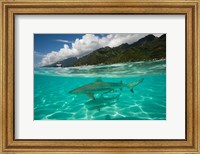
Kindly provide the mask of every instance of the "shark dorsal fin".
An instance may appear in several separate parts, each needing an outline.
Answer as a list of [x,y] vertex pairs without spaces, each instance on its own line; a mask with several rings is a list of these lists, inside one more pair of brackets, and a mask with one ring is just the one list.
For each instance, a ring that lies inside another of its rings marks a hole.
[[97,78],[96,81],[97,82],[102,82],[102,79],[101,78]]

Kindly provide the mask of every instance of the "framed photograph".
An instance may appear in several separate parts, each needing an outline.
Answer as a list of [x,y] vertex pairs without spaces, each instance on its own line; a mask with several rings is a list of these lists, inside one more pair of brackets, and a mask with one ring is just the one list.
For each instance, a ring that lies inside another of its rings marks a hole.
[[171,1],[166,0],[162,1],[151,0],[141,2],[136,0],[96,1],[85,0],[81,1],[59,0],[52,1],[42,0],[33,1],[29,0],[20,0],[10,1],[2,0],[0,4],[1,9],[0,28],[1,39],[0,46],[0,55],[1,61],[0,66],[0,90],[0,97],[1,140],[1,153],[110,153],[199,153],[199,133],[200,123],[198,119],[200,115],[199,108],[199,42],[199,1],[192,0],[184,1],[179,0]]

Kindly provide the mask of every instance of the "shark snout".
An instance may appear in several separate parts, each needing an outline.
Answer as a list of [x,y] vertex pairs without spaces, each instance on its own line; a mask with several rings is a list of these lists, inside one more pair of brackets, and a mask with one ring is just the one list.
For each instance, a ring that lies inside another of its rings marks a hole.
[[81,93],[76,89],[74,89],[68,92],[71,94],[76,94]]
[[74,90],[71,90],[67,93],[74,94]]

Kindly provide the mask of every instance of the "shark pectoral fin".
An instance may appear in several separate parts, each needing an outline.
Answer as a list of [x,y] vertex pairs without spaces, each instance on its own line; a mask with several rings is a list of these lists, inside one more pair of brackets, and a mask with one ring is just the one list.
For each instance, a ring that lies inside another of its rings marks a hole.
[[94,94],[92,93],[89,93],[86,95],[92,99],[95,99]]
[[133,93],[134,93],[133,87],[132,89],[129,90]]

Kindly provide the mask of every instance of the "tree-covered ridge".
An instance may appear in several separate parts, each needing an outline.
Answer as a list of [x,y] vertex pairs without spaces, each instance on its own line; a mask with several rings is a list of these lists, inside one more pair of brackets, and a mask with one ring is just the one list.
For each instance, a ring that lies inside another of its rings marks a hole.
[[163,34],[163,35],[159,37],[155,37],[154,35],[148,35],[145,37],[132,44],[128,44],[126,43],[116,47],[110,48],[111,47],[106,47],[98,49],[87,55],[78,59],[75,57],[69,58],[47,66],[45,67],[68,67],[86,65],[108,64],[120,63],[125,62],[129,62],[144,61],[153,60],[166,59],[166,34]]
[[117,47],[111,48],[109,47],[101,48],[95,51],[90,54],[83,57],[77,60],[72,66],[88,65],[105,64],[109,64],[127,62],[132,62],[141,61],[152,60],[165,59],[166,57],[166,33],[158,38],[153,35],[149,35],[143,38],[132,44],[123,44]]

